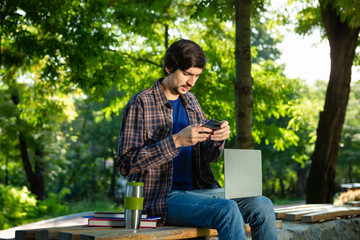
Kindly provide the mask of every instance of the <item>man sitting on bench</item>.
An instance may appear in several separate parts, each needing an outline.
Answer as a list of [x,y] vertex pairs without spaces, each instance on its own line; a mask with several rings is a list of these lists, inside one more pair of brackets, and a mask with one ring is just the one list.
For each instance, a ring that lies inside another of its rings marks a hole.
[[120,135],[118,157],[118,167],[122,175],[128,177],[128,181],[144,182],[144,211],[150,216],[158,216],[162,218],[160,224],[208,228],[217,229],[219,239],[246,239],[245,232],[243,226],[244,222],[249,223],[253,239],[277,239],[277,234],[273,206],[271,200],[265,197],[254,197],[231,200],[187,193],[186,190],[217,188],[221,187],[214,177],[209,163],[219,161],[226,141],[231,131],[227,121],[222,121],[217,131],[201,125],[208,121],[195,96],[189,91],[195,84],[206,65],[206,58],[205,54],[199,45],[189,40],[182,39],[173,43],[166,51],[163,70],[166,77],[159,78],[153,86],[138,93],[130,99],[123,112],[123,120]]

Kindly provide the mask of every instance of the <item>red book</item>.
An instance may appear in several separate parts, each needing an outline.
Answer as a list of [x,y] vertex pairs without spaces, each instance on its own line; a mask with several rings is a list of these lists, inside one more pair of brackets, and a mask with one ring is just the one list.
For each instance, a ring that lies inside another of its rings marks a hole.
[[[88,221],[88,226],[91,227],[125,227],[125,221],[124,219],[106,218],[89,218]],[[156,228],[158,218],[150,218],[146,219],[142,219],[140,223],[140,228]]]

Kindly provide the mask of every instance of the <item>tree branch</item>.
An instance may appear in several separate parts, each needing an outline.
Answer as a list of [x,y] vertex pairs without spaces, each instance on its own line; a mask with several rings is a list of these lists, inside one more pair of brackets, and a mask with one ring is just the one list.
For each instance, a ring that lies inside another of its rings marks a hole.
[[146,62],[159,67],[163,67],[161,65],[157,63],[147,59],[142,58],[138,58],[131,55],[127,53],[124,52],[120,52],[124,55],[129,58],[137,61]]

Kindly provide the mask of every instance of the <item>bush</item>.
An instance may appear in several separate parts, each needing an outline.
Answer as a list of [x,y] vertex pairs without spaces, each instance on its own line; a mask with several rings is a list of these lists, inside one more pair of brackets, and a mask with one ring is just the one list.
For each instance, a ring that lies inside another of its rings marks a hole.
[[63,198],[71,192],[68,188],[64,188],[59,194],[49,193],[47,198],[43,201],[37,201],[36,198],[25,186],[21,189],[16,187],[0,185],[0,229],[5,229],[16,226],[32,222],[41,220],[52,217],[55,217],[67,214],[69,210],[69,206],[63,202]]
[[28,219],[34,218],[37,214],[37,208],[36,204],[37,202],[35,196],[31,194],[29,190],[25,186],[21,189],[16,187],[6,186],[0,184],[0,228],[4,229],[19,225],[24,223]]
[[70,194],[70,189],[64,187],[59,194],[49,193],[47,197],[44,201],[38,201],[34,195],[25,187],[21,189],[13,186],[5,186],[0,183],[0,229],[5,229],[28,223],[65,215],[75,213],[90,211],[100,211],[104,210],[111,211],[123,211],[123,207],[118,205],[105,197],[98,197],[96,200],[84,199],[80,201],[70,202],[64,201],[66,195]]
[[63,202],[64,197],[71,192],[69,188],[63,188],[59,194],[51,193],[49,193],[47,197],[44,201],[40,201],[38,202],[38,206],[39,214],[44,215],[53,216],[57,216],[66,215],[69,209],[69,206]]

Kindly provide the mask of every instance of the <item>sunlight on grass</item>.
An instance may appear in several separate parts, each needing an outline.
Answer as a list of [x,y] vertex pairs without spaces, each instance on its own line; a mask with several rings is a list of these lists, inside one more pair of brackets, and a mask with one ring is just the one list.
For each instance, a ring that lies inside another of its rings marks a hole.
[[69,210],[68,214],[81,213],[81,212],[102,211],[124,211],[123,204],[119,205],[108,199],[98,199],[100,200],[93,201],[87,200],[76,202],[70,202],[69,205]]

